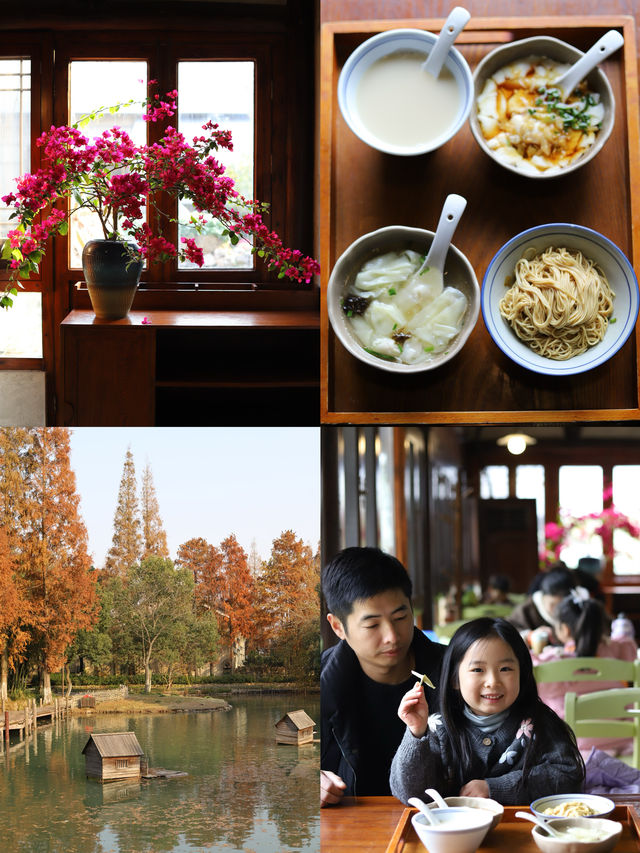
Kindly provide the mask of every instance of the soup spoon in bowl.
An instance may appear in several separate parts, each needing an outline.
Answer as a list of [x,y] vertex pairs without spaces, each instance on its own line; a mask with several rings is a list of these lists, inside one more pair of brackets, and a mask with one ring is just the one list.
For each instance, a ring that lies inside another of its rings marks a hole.
[[616,51],[624,44],[624,37],[616,30],[611,30],[606,33],[579,59],[563,74],[551,83],[550,87],[560,90],[564,99],[568,98],[577,85],[603,60]]
[[449,804],[446,802],[439,792],[432,788],[426,788],[425,793],[432,797],[435,802],[437,807],[442,808],[450,808]]
[[423,263],[415,275],[416,279],[436,295],[442,291],[444,279],[444,267],[447,254],[454,232],[467,204],[466,199],[460,195],[450,194],[445,200],[435,233],[430,247]]
[[408,804],[413,806],[419,810],[425,817],[429,825],[436,825],[440,822],[437,817],[428,806],[427,804],[417,797],[412,797],[407,800]]
[[461,7],[454,7],[447,18],[443,27],[433,47],[424,63],[421,66],[423,70],[429,73],[435,78],[439,76],[450,48],[459,34],[471,17],[469,11]]
[[566,840],[566,836],[561,833],[557,830],[549,825],[545,820],[535,815],[521,811],[515,812],[515,817],[523,818],[532,822],[543,828],[548,834],[554,837]]

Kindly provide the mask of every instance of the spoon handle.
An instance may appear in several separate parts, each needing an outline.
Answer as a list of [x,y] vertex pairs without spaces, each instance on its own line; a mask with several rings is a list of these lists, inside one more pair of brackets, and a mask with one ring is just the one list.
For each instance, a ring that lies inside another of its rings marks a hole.
[[427,255],[417,274],[421,274],[428,267],[442,271],[450,243],[456,228],[467,204],[466,199],[460,195],[450,194],[445,200],[433,240]]
[[611,30],[606,33],[563,75],[552,85],[561,90],[566,99],[573,90],[598,64],[620,48],[624,43],[624,37],[616,30]]
[[470,18],[470,13],[462,7],[457,6],[452,9],[434,46],[426,60],[422,66],[423,70],[429,72],[434,77],[438,77],[447,55],[451,46]]

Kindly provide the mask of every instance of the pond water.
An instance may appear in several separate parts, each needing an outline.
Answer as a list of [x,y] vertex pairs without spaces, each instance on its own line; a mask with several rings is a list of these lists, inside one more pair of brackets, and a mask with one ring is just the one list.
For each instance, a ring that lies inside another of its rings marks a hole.
[[[217,851],[228,853],[289,853],[300,851],[319,853],[319,743],[300,747],[276,745],[274,724],[288,711],[303,708],[320,725],[318,695],[228,696],[232,710],[181,714],[107,715],[71,719],[41,729],[23,746],[0,755],[0,849],[20,853],[186,853]],[[90,732],[134,731],[152,767],[186,771],[187,777],[101,784],[85,778],[83,750]]]

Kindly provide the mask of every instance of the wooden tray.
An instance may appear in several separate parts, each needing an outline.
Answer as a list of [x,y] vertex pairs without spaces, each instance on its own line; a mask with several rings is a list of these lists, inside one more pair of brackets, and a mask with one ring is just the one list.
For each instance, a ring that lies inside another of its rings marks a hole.
[[[539,853],[539,849],[531,837],[532,824],[515,816],[515,812],[526,807],[506,806],[502,821],[485,839],[484,843],[478,849],[480,853],[488,851],[518,851],[524,853]],[[618,805],[608,819],[623,822],[623,831],[620,839],[614,849],[616,853],[638,853],[640,849],[640,813],[635,805]],[[418,837],[411,823],[411,817],[417,810],[406,807],[386,849],[386,853],[425,853],[425,849]]]
[[337,340],[328,321],[325,296],[328,278],[335,261],[349,244],[364,233],[392,223],[435,229],[445,195],[453,191],[467,197],[468,205],[453,242],[471,260],[480,284],[492,256],[508,239],[528,227],[550,221],[575,222],[596,229],[614,241],[640,271],[640,148],[638,124],[638,81],[634,19],[620,16],[472,19],[456,44],[473,68],[497,44],[541,34],[553,35],[585,51],[608,29],[618,28],[625,37],[625,47],[602,64],[612,86],[617,106],[615,129],[601,153],[576,173],[539,182],[512,174],[491,161],[478,147],[467,125],[439,151],[417,157],[391,157],[366,146],[346,126],[337,103],[337,81],[342,65],[353,48],[376,32],[406,25],[438,32],[444,21],[431,19],[332,22],[321,27],[320,58],[317,219],[323,298],[321,321],[321,422],[418,423],[621,420],[640,418],[639,329],[607,364],[573,377],[550,377],[527,371],[504,356],[489,336],[481,316],[463,350],[451,362],[431,372],[400,376],[367,366],[350,355]]

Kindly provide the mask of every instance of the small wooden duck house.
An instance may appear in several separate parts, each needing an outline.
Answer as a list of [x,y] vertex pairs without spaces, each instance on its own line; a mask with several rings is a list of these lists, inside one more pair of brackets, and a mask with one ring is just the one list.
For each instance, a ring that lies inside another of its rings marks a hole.
[[92,733],[83,750],[85,757],[85,768],[87,777],[96,779],[103,782],[131,779],[139,779],[141,775],[141,760],[144,754],[135,734],[131,732],[120,732],[118,733]]
[[296,710],[286,714],[275,724],[276,732],[276,743],[300,745],[313,742],[313,729],[315,724],[313,720],[308,716],[304,710]]

